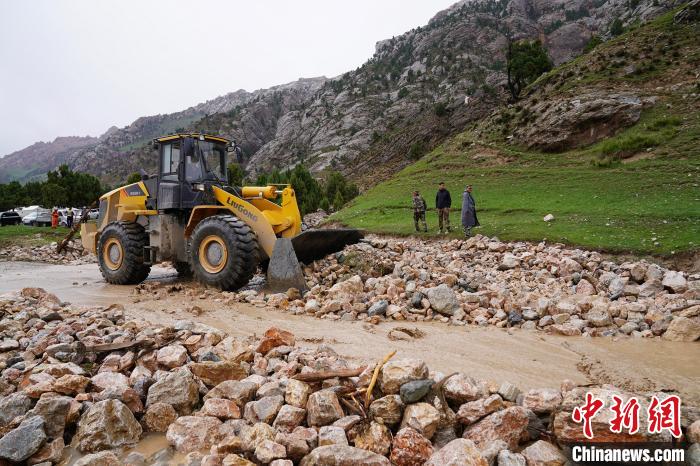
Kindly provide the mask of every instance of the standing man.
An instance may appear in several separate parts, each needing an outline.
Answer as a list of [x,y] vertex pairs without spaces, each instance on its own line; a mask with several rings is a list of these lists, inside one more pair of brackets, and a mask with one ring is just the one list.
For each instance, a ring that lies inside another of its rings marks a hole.
[[440,234],[449,233],[450,229],[449,215],[451,204],[451,199],[449,191],[445,187],[445,183],[440,181],[439,188],[436,195],[436,207],[438,214]]
[[413,199],[414,221],[415,230],[418,232],[420,231],[419,222],[422,223],[423,231],[427,233],[426,212],[426,208],[427,208],[425,200],[420,196],[419,191],[413,191]]
[[471,228],[473,227],[480,226],[477,218],[475,205],[475,201],[471,194],[472,190],[472,185],[467,185],[462,197],[462,206],[461,217],[464,233],[467,238],[471,236]]
[[74,213],[72,207],[69,207],[67,211],[67,222],[66,220],[67,226],[68,228],[72,228],[73,224],[74,217]]

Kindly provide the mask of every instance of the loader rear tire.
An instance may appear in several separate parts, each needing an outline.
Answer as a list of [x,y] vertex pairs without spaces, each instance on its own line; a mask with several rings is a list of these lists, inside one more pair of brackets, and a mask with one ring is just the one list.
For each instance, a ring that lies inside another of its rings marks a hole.
[[236,290],[248,284],[255,272],[259,261],[259,252],[257,238],[249,226],[233,215],[219,215],[204,219],[197,225],[192,235],[190,251],[192,268],[196,279],[201,282],[228,291]]
[[105,280],[109,283],[121,285],[136,284],[141,283],[148,275],[150,271],[150,265],[144,264],[144,248],[148,243],[148,236],[143,227],[139,223],[119,221],[108,224],[100,235],[97,249],[97,253],[100,270]]

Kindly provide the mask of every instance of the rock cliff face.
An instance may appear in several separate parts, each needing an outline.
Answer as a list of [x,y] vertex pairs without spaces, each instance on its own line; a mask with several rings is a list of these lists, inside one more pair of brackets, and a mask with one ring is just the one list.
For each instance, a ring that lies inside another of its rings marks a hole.
[[253,92],[237,91],[174,114],[138,118],[132,125],[106,133],[98,143],[74,151],[62,159],[74,168],[97,174],[107,181],[120,181],[139,168],[154,169],[155,159],[144,145],[153,137],[180,129],[197,129],[236,138],[242,146],[247,159],[247,169],[252,173],[289,167],[304,162],[317,172],[331,167],[356,176],[379,169],[392,172],[422,155],[446,137],[488,114],[504,99],[505,65],[504,49],[508,38],[537,38],[543,42],[556,65],[578,56],[593,35],[606,37],[614,20],[619,19],[625,24],[638,20],[645,21],[674,6],[681,1],[628,0],[477,0],[459,2],[438,14],[426,25],[377,43],[375,54],[359,68],[331,79],[312,78]]
[[38,142],[21,150],[11,153],[0,159],[0,183],[5,183],[17,179],[27,180],[33,177],[42,175],[60,165],[73,153],[81,148],[91,146],[97,143],[98,138],[86,137],[59,137],[51,142]]

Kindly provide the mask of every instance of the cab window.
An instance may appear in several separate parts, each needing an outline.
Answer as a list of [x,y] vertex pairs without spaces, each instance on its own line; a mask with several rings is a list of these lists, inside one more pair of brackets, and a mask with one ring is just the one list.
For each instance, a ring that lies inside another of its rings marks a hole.
[[201,181],[203,177],[201,160],[199,152],[200,151],[194,150],[192,154],[185,157],[185,172],[186,180],[192,182]]
[[168,143],[163,145],[162,146],[162,152],[161,175],[163,180],[179,180],[177,175],[180,159],[180,143]]

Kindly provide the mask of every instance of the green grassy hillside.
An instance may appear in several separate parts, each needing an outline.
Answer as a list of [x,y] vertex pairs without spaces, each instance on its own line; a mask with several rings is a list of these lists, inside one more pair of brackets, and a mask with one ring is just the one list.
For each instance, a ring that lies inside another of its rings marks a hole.
[[[527,95],[518,105],[500,109],[492,117],[460,134],[388,180],[371,188],[331,219],[376,233],[413,234],[411,191],[418,188],[432,207],[438,182],[445,181],[451,191],[456,212],[452,215],[453,225],[458,226],[462,191],[465,183],[473,183],[482,233],[509,240],[554,241],[617,252],[665,254],[700,249],[700,104],[698,23],[674,25],[672,13],[599,46],[587,54],[549,73],[532,86]],[[532,119],[527,110],[539,102],[599,91],[633,92],[644,97],[654,96],[656,102],[644,110],[638,122],[597,143],[557,153],[542,153],[513,143],[512,132],[529,124]],[[431,235],[436,235],[437,219],[434,209],[427,214]],[[552,223],[545,223],[542,217],[551,213],[556,217]]]

